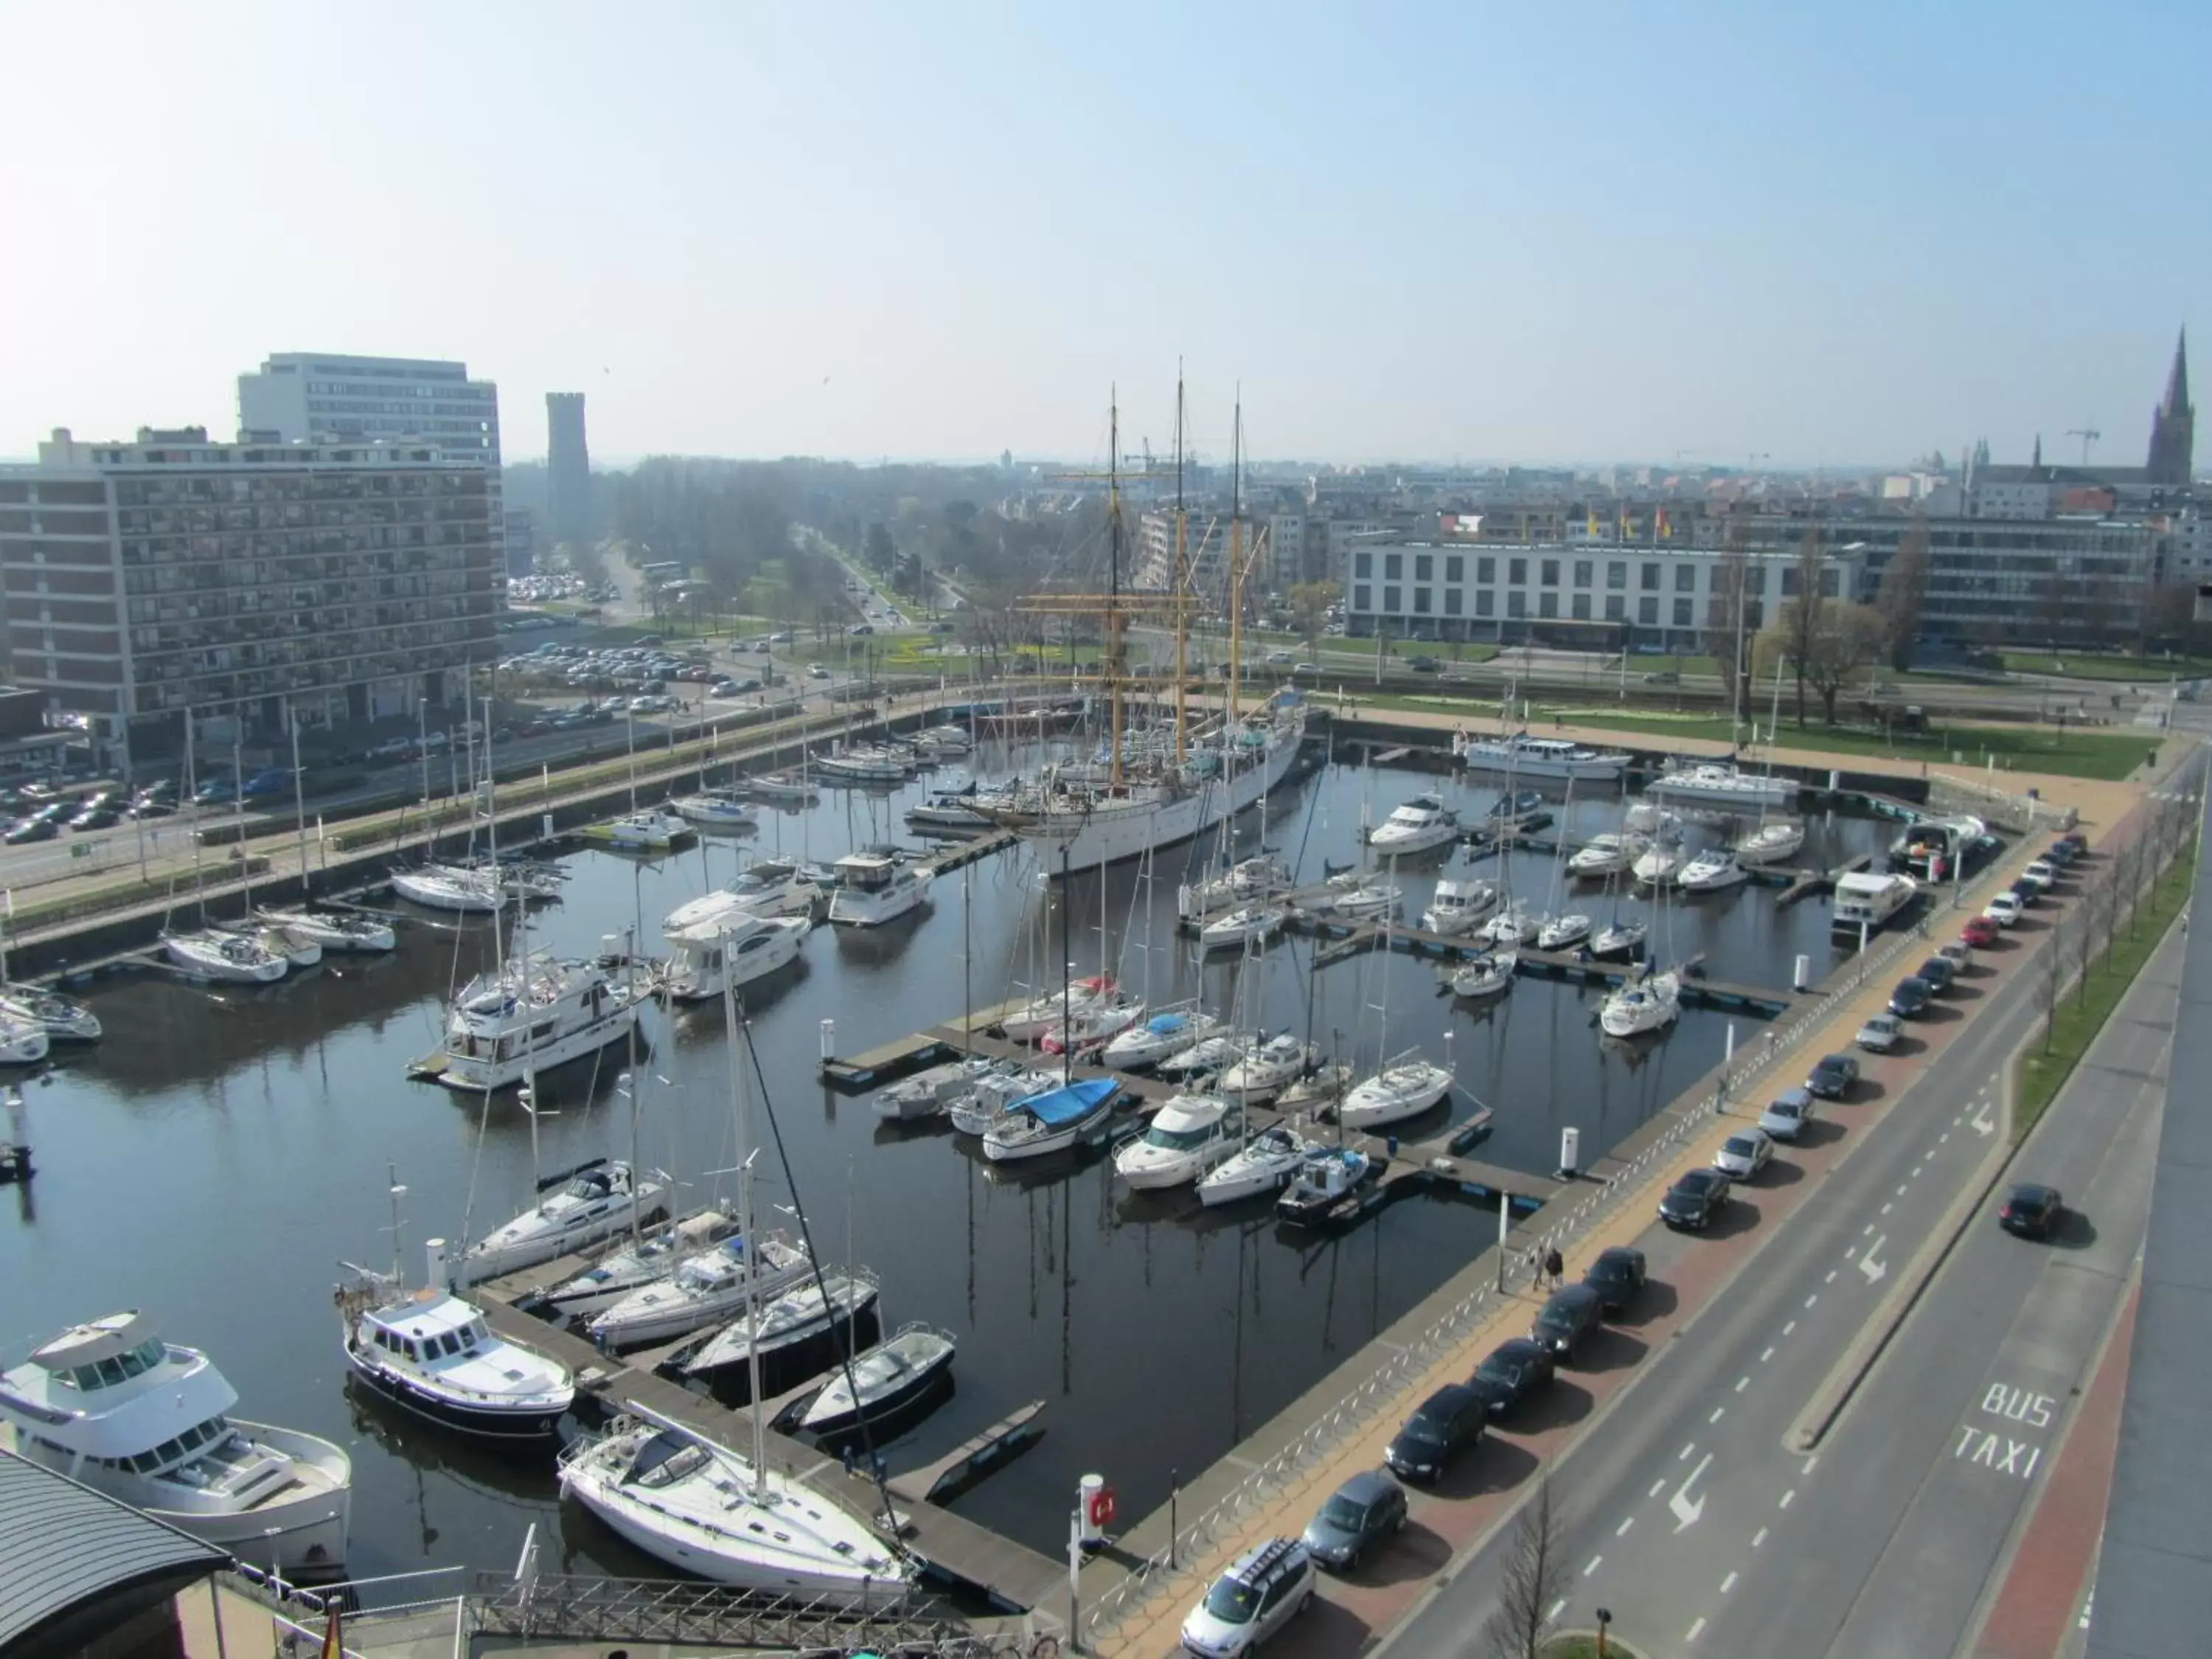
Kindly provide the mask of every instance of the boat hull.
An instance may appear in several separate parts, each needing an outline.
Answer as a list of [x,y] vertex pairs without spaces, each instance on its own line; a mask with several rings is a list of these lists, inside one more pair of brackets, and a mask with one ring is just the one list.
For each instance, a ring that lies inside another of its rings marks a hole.
[[559,1034],[506,1060],[457,1054],[448,1049],[437,1080],[445,1086],[463,1092],[491,1092],[520,1085],[531,1070],[543,1073],[594,1054],[627,1038],[636,1022],[637,1009],[626,1003],[612,1006],[595,1018],[564,1034]]
[[472,1404],[421,1387],[412,1379],[373,1363],[348,1342],[344,1354],[351,1374],[363,1388],[398,1408],[437,1425],[490,1443],[525,1445],[543,1443],[553,1436],[565,1411],[540,1406],[525,1409]]
[[1199,1194],[1203,1206],[1216,1207],[1281,1192],[1296,1176],[1297,1159],[1285,1161],[1279,1168],[1251,1167],[1223,1179],[1224,1170],[1217,1170],[1200,1182]]
[[563,1479],[562,1489],[620,1537],[653,1559],[719,1585],[810,1602],[836,1601],[850,1606],[881,1608],[895,1604],[907,1594],[907,1586],[896,1578],[876,1580],[792,1571],[787,1565],[749,1563],[714,1550],[691,1547],[653,1525],[629,1504],[608,1495],[596,1480],[569,1477]]

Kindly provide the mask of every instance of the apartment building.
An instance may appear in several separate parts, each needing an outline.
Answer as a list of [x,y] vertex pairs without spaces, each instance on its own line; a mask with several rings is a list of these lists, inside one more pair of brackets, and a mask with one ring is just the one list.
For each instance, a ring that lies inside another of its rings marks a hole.
[[81,444],[58,432],[40,465],[0,467],[0,577],[15,677],[51,709],[83,713],[109,758],[172,755],[181,746],[185,712],[236,717],[248,735],[408,713],[422,700],[454,708],[465,698],[469,665],[495,657],[495,583],[500,563],[493,473],[475,453],[454,459],[428,443],[215,443],[198,428],[140,431],[135,442]]
[[551,541],[581,545],[591,541],[593,527],[591,473],[586,425],[585,395],[580,392],[547,392],[548,418],[548,482],[550,527]]

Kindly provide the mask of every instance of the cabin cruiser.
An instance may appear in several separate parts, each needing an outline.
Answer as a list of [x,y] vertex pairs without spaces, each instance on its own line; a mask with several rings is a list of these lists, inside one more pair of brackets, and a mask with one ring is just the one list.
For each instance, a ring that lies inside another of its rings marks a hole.
[[634,1291],[667,1279],[682,1260],[738,1232],[737,1221],[721,1211],[709,1208],[660,1230],[640,1242],[609,1254],[580,1273],[550,1288],[541,1298],[545,1308],[556,1316],[582,1318],[605,1310]]
[[513,894],[504,883],[489,872],[471,868],[441,865],[428,865],[414,870],[393,870],[389,878],[392,888],[400,896],[425,908],[464,914],[495,914],[509,902]]
[[915,770],[913,758],[908,752],[884,745],[865,744],[811,758],[814,774],[836,785],[897,784],[905,781]]
[[997,1163],[1037,1158],[1070,1147],[1102,1125],[1111,1113],[1121,1085],[1109,1078],[1074,1081],[1016,1102],[983,1135],[983,1151],[988,1161]]
[[280,925],[246,923],[222,929],[238,937],[255,940],[273,954],[283,957],[289,969],[303,969],[319,965],[322,959],[322,947],[313,939]]
[[1233,1064],[1244,1051],[1261,1040],[1258,1033],[1216,1030],[1185,1050],[1156,1064],[1155,1070],[1159,1075],[1184,1077],[1218,1072]]
[[1656,1030],[1671,1023],[1678,1017],[1680,980],[1677,972],[1647,972],[1609,994],[1600,1009],[1600,1025],[1607,1036],[1626,1037]]
[[1589,945],[1592,958],[1599,960],[1625,960],[1634,957],[1644,944],[1649,926],[1642,921],[1616,921],[1596,932]]
[[837,884],[831,896],[828,918],[832,924],[862,927],[883,926],[911,912],[927,901],[932,872],[927,867],[909,863],[890,848],[869,848],[850,854],[836,861]]
[[742,908],[731,900],[720,914],[666,934],[675,948],[668,966],[663,988],[672,1001],[694,1002],[720,997],[726,988],[741,987],[775,971],[795,959],[813,924],[803,916],[764,916]]
[[1486,922],[1475,930],[1474,936],[1498,945],[1516,947],[1533,944],[1540,929],[1540,922],[1518,898],[1510,901]]
[[1185,1051],[1217,1030],[1220,1023],[1215,1017],[1191,1008],[1160,1012],[1121,1031],[1104,1046],[1098,1062],[1111,1070],[1134,1070],[1158,1065]]
[[271,983],[284,977],[290,967],[285,957],[270,950],[258,939],[219,930],[163,935],[163,949],[171,962],[192,978],[228,982]]
[[1143,1135],[1123,1142],[1115,1153],[1115,1170],[1133,1189],[1164,1188],[1198,1181],[1239,1150],[1238,1141],[1226,1122],[1230,1103],[1218,1094],[1178,1093],[1158,1109]]
[[1747,773],[1731,762],[1698,762],[1669,765],[1650,786],[1650,793],[1668,799],[1729,806],[1787,805],[1796,799],[1801,787],[1793,780],[1771,775]]
[[1711,849],[1701,853],[1676,872],[1676,884],[1686,892],[1720,891],[1739,886],[1748,878],[1748,872],[1739,862],[1733,853],[1726,849]]
[[767,1233],[752,1243],[732,1235],[685,1259],[663,1280],[641,1285],[593,1318],[587,1328],[592,1340],[613,1349],[631,1348],[680,1336],[714,1323],[744,1305],[749,1265],[752,1278],[751,1292],[757,1299],[774,1296],[812,1270],[805,1249],[778,1233]]
[[781,860],[760,860],[750,864],[729,884],[678,907],[664,917],[664,933],[672,935],[734,913],[770,916],[811,915],[823,897],[823,889],[805,876],[795,863]]
[[1941,881],[1955,878],[1960,866],[1987,834],[1987,824],[1977,817],[1961,817],[1917,819],[1895,840],[1891,849],[1891,865],[1922,879]]
[[747,1313],[728,1322],[683,1363],[686,1376],[708,1376],[732,1366],[750,1364],[756,1356],[763,1360],[825,1334],[838,1323],[854,1324],[873,1307],[879,1295],[879,1281],[869,1269],[855,1267],[848,1272],[829,1271],[817,1277],[811,1273]]
[[993,828],[992,820],[975,807],[977,792],[972,782],[960,788],[941,788],[933,791],[927,800],[908,809],[904,816],[908,825],[919,830],[947,832],[960,836],[979,834]]
[[1269,940],[1280,933],[1287,920],[1287,910],[1275,905],[1253,905],[1232,910],[1206,924],[1200,932],[1201,950],[1208,951],[1241,947],[1251,942]]
[[1409,1051],[1385,1066],[1381,1072],[1355,1085],[1346,1096],[1338,1110],[1338,1122],[1347,1130],[1378,1127],[1419,1115],[1443,1102],[1453,1082],[1451,1073]]
[[1280,1033],[1247,1050],[1222,1073],[1216,1086],[1229,1099],[1256,1103],[1267,1100],[1301,1076],[1319,1060],[1319,1046],[1301,1040],[1288,1033]]
[[916,733],[913,740],[915,749],[924,755],[936,758],[964,757],[973,751],[973,742],[966,728],[948,723],[933,726]]
[[258,919],[267,926],[283,928],[289,938],[309,941],[325,951],[382,954],[396,948],[396,934],[390,924],[368,915],[316,911],[298,908],[264,908],[255,912]]
[[1584,941],[1592,932],[1594,923],[1591,916],[1578,913],[1571,913],[1547,919],[1539,928],[1535,942],[1537,948],[1547,951],[1562,951],[1571,949]]
[[634,1176],[628,1163],[602,1158],[538,1181],[538,1190],[550,1195],[465,1249],[459,1263],[460,1282],[472,1283],[495,1277],[588,1247],[629,1229],[634,1222],[657,1221],[665,1209],[667,1190],[665,1179]]
[[956,1339],[950,1334],[916,1322],[902,1327],[890,1337],[839,1368],[799,1417],[799,1430],[830,1437],[857,1428],[863,1422],[888,1419],[925,1395],[948,1370],[956,1354]]
[[1504,993],[1510,987],[1517,965],[1517,951],[1507,948],[1481,956],[1455,969],[1449,975],[1449,985],[1454,996],[1471,1000],[1484,1000]]
[[1316,1225],[1326,1220],[1341,1202],[1381,1177],[1382,1164],[1364,1151],[1349,1147],[1310,1146],[1291,1180],[1276,1200],[1277,1217],[1295,1225]]
[[1431,933],[1455,937],[1469,932],[1498,904],[1498,890],[1490,882],[1475,878],[1446,878],[1438,880],[1431,901],[1420,917],[1422,927]]
[[372,1391],[415,1415],[479,1437],[502,1441],[543,1440],[551,1436],[574,1398],[574,1377],[561,1362],[492,1334],[480,1309],[443,1287],[443,1243],[432,1240],[428,1285],[410,1292],[391,1278],[356,1268],[357,1283],[340,1292],[343,1356],[354,1376]]
[[1748,866],[1762,866],[1775,863],[1796,854],[1804,844],[1805,834],[1804,825],[1793,820],[1774,820],[1764,823],[1736,842],[1734,851],[1739,861]]
[[776,771],[741,779],[735,787],[750,799],[780,805],[797,807],[809,804],[817,799],[817,793],[805,776],[787,771]]
[[702,829],[723,830],[753,826],[757,822],[758,808],[750,801],[732,790],[702,789],[689,794],[671,798],[667,803],[668,811],[689,823]]
[[1368,836],[1370,848],[1378,859],[1416,854],[1455,842],[1461,834],[1455,813],[1447,810],[1435,794],[1423,793],[1401,805]]
[[1279,1124],[1262,1131],[1200,1181],[1197,1190],[1202,1205],[1212,1207],[1279,1191],[1293,1178],[1311,1144],[1295,1129]]
[[628,987],[613,982],[597,963],[532,951],[471,979],[455,998],[448,1016],[442,1066],[436,1079],[451,1089],[490,1091],[520,1084],[533,1072],[542,1072],[598,1051],[627,1037],[637,1022],[637,1008]]
[[1675,880],[1686,860],[1685,851],[1679,842],[1660,840],[1652,842],[1636,859],[1632,867],[1634,880],[1647,885],[1660,886],[1668,884]]
[[1071,1015],[1060,1026],[1048,1028],[1039,1038],[1038,1047],[1045,1054],[1057,1054],[1069,1049],[1079,1054],[1102,1048],[1112,1038],[1141,1022],[1145,1006],[1134,999],[1118,994],[1093,1004],[1079,1015]]
[[1627,835],[1608,832],[1599,834],[1568,857],[1565,866],[1569,874],[1577,878],[1597,878],[1626,870],[1640,849],[1635,839]]
[[35,1348],[25,1364],[0,1374],[0,1421],[10,1425],[17,1453],[252,1564],[289,1574],[339,1569],[347,1559],[351,1471],[349,1455],[335,1443],[300,1431],[230,1418],[239,1395],[204,1353],[164,1340],[152,1316],[133,1310],[72,1328]]
[[1469,769],[1505,772],[1524,777],[1599,781],[1618,781],[1631,762],[1626,753],[1595,750],[1565,740],[1538,738],[1523,732],[1495,737],[1455,736],[1453,749]]
[[1097,1006],[1111,1002],[1119,997],[1118,981],[1109,973],[1074,979],[1064,990],[1037,996],[1000,1022],[1000,1029],[1009,1042],[1034,1042],[1047,1033],[1060,1028],[1064,1018],[1073,1020]]
[[1331,915],[1352,919],[1370,918],[1396,914],[1402,898],[1399,889],[1376,876],[1350,872],[1328,879],[1315,908]]
[[623,815],[605,826],[595,826],[586,833],[620,851],[665,851],[692,836],[691,828],[684,819],[668,812],[647,810]]
[[862,1519],[849,1514],[797,1478],[763,1467],[684,1426],[635,1407],[641,1414],[619,1418],[605,1435],[579,1438],[561,1453],[560,1490],[635,1547],[672,1568],[741,1591],[817,1605],[832,1602],[878,1611],[900,1601],[913,1586],[915,1570]]
[[958,1060],[933,1066],[879,1090],[874,1098],[873,1108],[878,1119],[886,1121],[915,1121],[940,1115],[951,1101],[970,1091],[979,1078],[992,1069],[995,1063],[988,1060]]
[[1909,903],[1919,889],[1913,878],[1906,875],[1852,872],[1838,876],[1834,886],[1832,925],[1835,931],[1851,932],[1878,929]]
[[1030,1070],[1008,1063],[998,1066],[975,1079],[973,1087],[948,1102],[945,1114],[955,1133],[978,1138],[986,1134],[1022,1101],[1058,1087],[1060,1079],[1056,1072]]
[[1540,792],[1531,789],[1503,792],[1487,811],[1492,833],[1509,833],[1514,829],[1538,817],[1549,818]]
[[1274,1106],[1279,1112],[1301,1112],[1334,1105],[1352,1084],[1352,1066],[1340,1062],[1322,1066],[1285,1087],[1275,1098]]
[[1291,890],[1295,879],[1288,864],[1276,854],[1264,854],[1243,860],[1222,874],[1178,888],[1178,915],[1188,921],[1225,906],[1246,905]]
[[37,1027],[51,1042],[88,1042],[98,1041],[103,1034],[100,1021],[87,1005],[70,996],[29,984],[0,984],[0,1020]]

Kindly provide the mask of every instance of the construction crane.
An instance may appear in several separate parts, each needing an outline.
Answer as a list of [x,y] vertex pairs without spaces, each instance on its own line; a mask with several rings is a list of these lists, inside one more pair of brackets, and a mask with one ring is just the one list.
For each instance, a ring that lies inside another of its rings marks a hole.
[[2081,428],[2069,428],[2064,435],[2079,437],[2081,441],[2082,448],[2081,465],[2086,467],[2089,462],[2090,449],[2093,443],[2101,438],[2102,434],[2092,423]]

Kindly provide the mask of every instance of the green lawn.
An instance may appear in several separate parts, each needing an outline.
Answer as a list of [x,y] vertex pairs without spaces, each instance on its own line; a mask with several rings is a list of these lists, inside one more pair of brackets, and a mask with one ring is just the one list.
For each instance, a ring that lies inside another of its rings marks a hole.
[[[1553,1638],[1541,1648],[1541,1659],[1597,1659],[1599,1650],[1595,1635],[1578,1634]],[[1608,1640],[1605,1651],[1607,1659],[1640,1659],[1639,1652],[1626,1644],[1616,1636]]]
[[[1675,655],[1661,653],[1632,652],[1628,659],[1628,671],[1632,675],[1649,672],[1673,671],[1684,676],[1718,677],[1722,670],[1717,659],[1709,655]],[[1593,672],[1603,672],[1601,665]]]
[[2194,846],[2185,851],[2158,881],[2130,924],[2123,924],[2105,951],[2093,960],[2075,995],[2060,1005],[2044,1046],[2021,1060],[2012,1132],[2015,1141],[2024,1138],[2045,1111],[2190,898],[2197,861]]
[[2056,653],[2002,653],[2002,664],[2008,672],[2061,676],[2094,681],[2164,683],[2175,678],[2188,678],[2212,676],[2212,659],[2202,657],[2146,657],[2129,655],[2094,655],[2067,652]]

